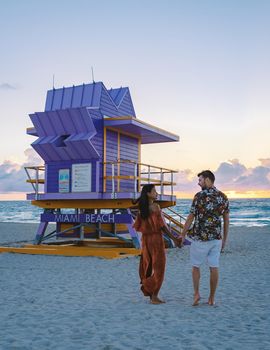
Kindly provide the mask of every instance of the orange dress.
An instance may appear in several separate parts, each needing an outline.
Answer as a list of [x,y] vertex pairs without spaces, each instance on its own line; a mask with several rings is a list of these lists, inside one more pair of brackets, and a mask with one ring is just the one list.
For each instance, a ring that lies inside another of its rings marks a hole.
[[161,210],[156,211],[151,213],[149,217],[145,220],[142,219],[139,212],[133,226],[137,232],[138,231],[142,233],[142,251],[139,268],[139,274],[141,282],[141,289],[144,295],[147,296],[157,295],[161,287],[164,278],[166,259],[164,242],[161,228],[167,225],[163,217]]

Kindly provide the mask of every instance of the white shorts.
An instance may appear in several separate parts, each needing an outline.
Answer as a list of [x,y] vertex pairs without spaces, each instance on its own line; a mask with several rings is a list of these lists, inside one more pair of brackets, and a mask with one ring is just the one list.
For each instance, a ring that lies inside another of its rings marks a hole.
[[192,266],[196,267],[200,267],[203,263],[207,261],[209,267],[219,267],[219,260],[222,244],[222,240],[213,240],[209,241],[192,241],[190,249],[190,259]]

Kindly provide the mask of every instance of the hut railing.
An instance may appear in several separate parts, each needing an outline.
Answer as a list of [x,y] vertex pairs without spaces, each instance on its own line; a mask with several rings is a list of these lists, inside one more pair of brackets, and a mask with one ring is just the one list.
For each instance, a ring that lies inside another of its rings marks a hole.
[[25,170],[28,178],[26,181],[31,184],[34,190],[35,194],[36,200],[38,199],[39,191],[39,185],[42,184],[44,185],[45,181],[44,175],[45,170],[45,166],[27,166],[29,167],[24,167]]
[[[104,162],[103,192],[112,192],[112,198],[117,198],[117,193],[122,192],[133,192],[133,197],[136,198],[140,191],[142,185],[150,183],[161,188],[159,191],[161,198],[165,193],[165,188],[168,189],[166,194],[172,197],[174,194],[174,185],[177,185],[174,181],[174,174],[178,172],[175,170],[130,160],[125,160],[122,159],[111,162]],[[27,182],[32,184],[35,195],[35,199],[38,200],[39,194],[44,192],[43,188],[41,193],[40,189],[40,185],[45,185],[45,166],[28,166],[24,168],[28,177]],[[124,171],[120,168],[122,164],[129,165],[127,172],[126,167]],[[110,185],[110,188],[106,188]]]
[[[130,187],[136,196],[140,192],[141,186],[148,183],[155,184],[155,186],[160,186],[160,195],[163,196],[165,187],[169,187],[170,191],[169,195],[173,196],[173,186],[176,185],[173,178],[174,174],[178,171],[170,169],[153,165],[138,162],[130,160],[124,160],[120,159],[120,160],[109,162],[104,162],[105,174],[103,178],[103,186],[104,192],[108,192],[107,189],[109,183],[111,188],[112,196],[116,197],[118,192],[123,192],[121,189],[121,181],[127,181],[131,184]],[[121,173],[121,164],[130,164],[129,175]]]

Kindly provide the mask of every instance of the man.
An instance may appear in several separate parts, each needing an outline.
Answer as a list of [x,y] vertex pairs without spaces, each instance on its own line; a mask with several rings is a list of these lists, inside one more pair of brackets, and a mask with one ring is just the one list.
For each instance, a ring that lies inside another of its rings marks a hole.
[[[198,174],[199,180],[198,185],[203,189],[195,195],[192,204],[189,215],[184,226],[182,233],[182,242],[184,242],[185,237],[194,219],[193,229],[190,235],[192,239],[190,250],[190,258],[192,266],[192,273],[194,292],[193,306],[198,306],[200,299],[199,285],[200,281],[200,267],[206,260],[210,269],[210,292],[208,300],[209,305],[215,305],[215,292],[218,284],[219,270],[218,272],[220,252],[224,250],[228,235],[229,221],[229,203],[226,196],[214,186],[215,176],[211,171],[205,170]],[[221,233],[221,215],[223,218],[223,237]]]

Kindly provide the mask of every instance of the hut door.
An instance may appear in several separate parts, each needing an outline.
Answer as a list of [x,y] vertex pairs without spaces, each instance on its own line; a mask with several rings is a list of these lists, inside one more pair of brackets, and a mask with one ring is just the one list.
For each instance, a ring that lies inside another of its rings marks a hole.
[[[112,162],[114,163],[114,176],[134,176],[138,168],[137,165],[128,161],[135,161],[136,163],[140,162],[140,139],[137,137],[125,134],[118,131],[113,130],[106,128],[105,131],[105,144],[104,161],[105,163]],[[134,192],[134,179],[121,179],[119,178],[114,181],[114,185],[115,191],[120,192]],[[104,167],[104,176],[112,176],[112,164],[106,164]],[[104,192],[112,192],[112,180],[110,179],[105,181],[105,185]]]
[[[139,159],[139,139],[135,137],[128,135],[120,133],[119,138],[120,149],[119,154],[120,161],[119,168],[119,172],[121,176],[134,176],[134,175],[138,176],[138,168],[137,164],[140,160]],[[137,179],[119,179],[118,186],[120,192],[134,192],[134,189],[137,183]],[[134,161],[129,163],[128,161]],[[132,163],[136,161],[136,164]]]

